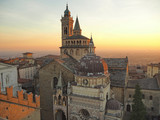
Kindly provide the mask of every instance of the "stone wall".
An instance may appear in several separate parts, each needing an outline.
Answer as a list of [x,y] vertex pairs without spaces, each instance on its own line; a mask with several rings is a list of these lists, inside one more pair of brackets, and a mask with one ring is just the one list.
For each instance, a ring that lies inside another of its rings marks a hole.
[[41,119],[44,120],[53,120],[53,95],[54,89],[53,91],[54,81],[55,76],[58,79],[60,71],[62,72],[62,77],[65,83],[67,84],[67,81],[73,81],[74,78],[73,73],[66,68],[61,64],[57,62],[55,60],[53,61],[47,65],[40,69],[39,73],[40,89],[40,93],[41,99],[40,97],[41,103],[40,102],[41,108]]

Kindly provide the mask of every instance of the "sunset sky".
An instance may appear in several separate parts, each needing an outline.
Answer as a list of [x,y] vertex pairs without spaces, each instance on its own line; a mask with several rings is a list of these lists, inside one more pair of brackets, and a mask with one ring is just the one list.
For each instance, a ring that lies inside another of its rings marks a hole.
[[67,0],[69,1],[63,0],[0,0],[0,51],[6,52],[15,51],[44,51],[51,50],[54,54],[59,54],[59,48],[61,44],[61,24],[60,19],[63,14],[67,3],[68,3],[69,9],[74,20],[78,14],[81,29],[84,36],[90,37],[92,32],[93,39],[96,46],[96,52],[111,50],[116,51],[128,51],[143,50],[156,51],[160,50],[160,0]]

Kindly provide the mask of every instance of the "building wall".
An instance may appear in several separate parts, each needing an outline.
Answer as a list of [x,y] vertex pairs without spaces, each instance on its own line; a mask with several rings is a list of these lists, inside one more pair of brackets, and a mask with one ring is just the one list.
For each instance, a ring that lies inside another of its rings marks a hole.
[[57,62],[55,61],[52,62],[45,66],[41,69],[40,69],[39,73],[40,89],[41,102],[40,104],[42,109],[41,110],[41,119],[44,120],[53,120],[53,95],[54,89],[53,91],[54,81],[55,76],[58,80],[60,70],[62,73],[62,79],[63,77],[66,84],[68,80],[69,81],[73,81],[74,77],[72,72],[67,69]]
[[10,120],[20,120],[25,117],[30,115],[30,114],[36,110],[39,110],[40,104],[40,96],[36,96],[36,102],[33,102],[33,94],[31,93],[26,95],[27,97],[27,99],[24,99],[23,90],[22,91],[18,91],[18,97],[13,97],[13,87],[9,87],[11,88],[7,88],[7,94],[2,94],[0,90],[0,117],[9,119]]
[[[144,99],[142,99],[143,102],[146,107],[147,113],[152,116],[152,115],[155,116],[160,115],[160,90],[147,90],[141,89],[142,94],[144,94]],[[127,109],[127,105],[131,105],[130,106],[134,103],[132,102],[133,100],[133,96],[135,92],[135,89],[129,88],[127,88],[126,93],[126,97],[125,112]],[[152,99],[150,98],[152,95]]]
[[155,74],[160,73],[160,68],[157,66],[155,66],[151,64],[152,65],[148,65],[147,68],[147,76],[148,78],[152,78]]
[[12,87],[14,88],[18,86],[17,75],[17,68],[18,67],[5,64],[3,64],[1,65],[0,63],[0,67],[5,66],[5,67],[0,69],[0,80],[1,84],[0,88],[1,86],[1,91],[6,92],[6,89],[5,88],[10,86],[14,86]]
[[29,79],[33,80],[34,76],[35,75],[37,71],[37,67],[35,66],[30,66],[32,67],[19,68],[19,75],[21,79]]
[[[88,53],[89,49],[90,48],[80,48],[76,47],[78,48],[74,47],[76,48],[61,48],[61,58],[65,58],[66,57],[65,52],[66,51],[68,51],[66,52],[74,58],[78,60],[80,59]],[[71,53],[71,51],[72,51],[72,52]]]
[[71,99],[70,102],[69,107],[68,105],[69,109],[69,119],[74,120],[73,118],[77,118],[77,120],[81,120],[81,115],[79,115],[81,110],[87,110],[92,120],[93,119],[98,119],[103,120],[104,118],[104,111],[102,111],[101,113],[100,108],[101,101],[95,99],[94,101],[94,99],[79,97],[74,96],[70,96],[69,100],[70,99]]
[[122,103],[123,105],[124,103],[124,99],[125,95],[124,91],[125,92],[124,90],[126,90],[122,87],[111,87],[111,89],[113,92],[115,96],[115,99]]

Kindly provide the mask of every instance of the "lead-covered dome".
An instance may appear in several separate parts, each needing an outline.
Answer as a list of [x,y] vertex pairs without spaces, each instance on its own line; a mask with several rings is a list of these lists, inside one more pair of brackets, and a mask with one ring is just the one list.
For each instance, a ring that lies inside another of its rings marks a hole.
[[120,102],[115,99],[111,98],[111,99],[107,101],[107,103],[106,108],[110,110],[120,110],[121,108]]
[[87,54],[86,56],[82,57],[76,66],[76,71],[74,72],[78,75],[83,76],[103,76],[107,74],[108,72],[108,68],[107,64],[101,57],[97,56],[94,54]]

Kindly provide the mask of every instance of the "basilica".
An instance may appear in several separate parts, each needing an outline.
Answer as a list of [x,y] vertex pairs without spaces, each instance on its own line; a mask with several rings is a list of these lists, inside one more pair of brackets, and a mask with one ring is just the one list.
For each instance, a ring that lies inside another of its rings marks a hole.
[[62,42],[62,46],[60,48],[60,58],[55,59],[51,62],[40,69],[39,73],[40,87],[40,93],[41,119],[44,120],[122,120],[123,116],[124,104],[125,86],[127,81],[128,71],[128,58],[102,58],[96,55],[95,50],[95,45],[92,36],[89,38],[82,35],[82,30],[77,16],[76,18],[75,25],[67,4],[66,4],[66,8],[64,14],[61,19]]

